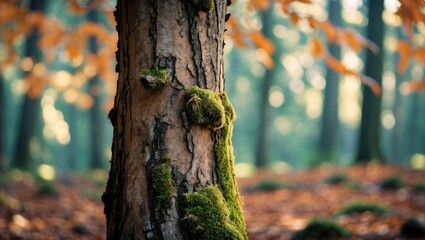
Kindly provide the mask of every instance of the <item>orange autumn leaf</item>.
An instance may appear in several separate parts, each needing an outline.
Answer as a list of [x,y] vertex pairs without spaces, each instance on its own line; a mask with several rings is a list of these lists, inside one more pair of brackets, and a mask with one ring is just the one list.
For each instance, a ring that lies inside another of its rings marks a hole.
[[420,91],[424,90],[425,88],[425,79],[421,79],[423,80],[415,81],[410,81],[406,82],[406,88],[407,92]]
[[315,29],[320,26],[320,22],[317,20],[311,17],[309,19],[308,17],[308,22],[311,28]]
[[342,34],[342,36],[344,40],[354,51],[358,52],[361,50],[362,46],[360,42],[358,40],[355,33],[351,31],[344,31]]
[[74,43],[71,43],[67,45],[66,50],[68,52],[70,59],[74,59],[80,56],[81,54],[79,45]]
[[358,75],[362,83],[370,87],[372,91],[376,96],[380,96],[382,91],[380,85],[372,78],[364,75],[360,75],[360,74]]
[[418,47],[415,52],[415,56],[418,62],[421,62],[419,63],[425,64],[425,47]]
[[259,10],[263,10],[267,9],[270,3],[269,0],[250,0],[250,2],[254,8]]
[[297,14],[293,13],[289,13],[290,20],[292,25],[297,25],[300,19],[300,18]]
[[318,37],[313,37],[311,40],[310,48],[310,52],[314,57],[318,58],[322,57],[325,53],[325,49],[323,44]]
[[358,77],[362,83],[370,87],[372,91],[376,96],[380,96],[381,94],[381,88],[377,82],[373,79],[353,71],[344,66],[340,61],[334,57],[330,55],[326,55],[325,59],[328,66],[334,70],[335,71],[344,74],[352,75]]
[[266,54],[271,55],[274,53],[275,49],[275,47],[272,41],[271,41],[260,32],[258,31],[253,31],[249,33],[249,37],[250,37],[257,48],[263,49],[268,53]]
[[357,74],[356,74],[352,71],[347,68],[337,59],[331,55],[329,55],[329,54],[325,56],[325,59],[326,63],[330,68],[339,73],[346,74],[359,75]]
[[323,31],[324,31],[329,42],[333,43],[337,42],[338,30],[338,28],[332,24],[332,23],[328,21],[323,21],[320,26]]
[[70,0],[69,3],[69,8],[70,12],[76,14],[81,15],[87,12],[87,9],[79,4],[76,0]]
[[409,43],[404,41],[398,41],[397,44],[396,48],[400,55],[400,57],[398,65],[398,71],[401,72],[401,73],[406,71],[409,64],[410,59],[411,55],[411,48]]
[[258,60],[268,69],[269,69],[273,68],[274,64],[274,62],[270,55],[263,49],[259,48],[261,49],[257,49],[256,54]]

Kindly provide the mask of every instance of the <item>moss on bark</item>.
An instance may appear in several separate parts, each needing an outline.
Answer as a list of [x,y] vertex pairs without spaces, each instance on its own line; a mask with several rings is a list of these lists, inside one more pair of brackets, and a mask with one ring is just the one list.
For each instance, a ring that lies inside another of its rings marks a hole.
[[[201,89],[197,87],[192,87],[188,92],[188,101],[186,108],[189,118],[194,124],[199,124],[213,129],[214,143],[214,154],[217,162],[215,171],[216,171],[218,178],[217,186],[209,186],[201,191],[186,195],[187,203],[184,220],[186,226],[195,238],[206,239],[247,239],[245,223],[243,217],[241,202],[236,183],[234,172],[234,160],[233,149],[231,141],[232,131],[232,122],[236,117],[234,110],[225,92],[218,94],[212,91]],[[215,232],[218,223],[212,224],[209,215],[193,214],[199,209],[200,211],[204,210],[208,212],[212,208],[216,210],[220,216],[227,216],[221,218],[220,223],[224,231],[216,234],[211,236],[210,232]],[[211,200],[216,203],[210,203]]]
[[190,121],[194,124],[198,124],[205,127],[213,129],[218,129],[223,127],[225,122],[225,110],[219,95],[213,91],[209,90],[202,89],[198,87],[193,87],[188,90],[187,95],[186,111]]
[[183,225],[188,229],[194,239],[211,240],[216,240],[229,239],[233,240],[240,239],[245,239],[239,231],[235,223],[230,220],[230,212],[220,190],[217,186],[209,186],[199,191],[185,195],[185,202],[186,206],[185,210],[186,214],[182,221]]
[[169,83],[169,76],[168,72],[164,69],[159,69],[158,66],[153,66],[152,68],[143,70],[140,75],[141,79],[140,80],[145,88],[154,89],[158,89],[163,87]]

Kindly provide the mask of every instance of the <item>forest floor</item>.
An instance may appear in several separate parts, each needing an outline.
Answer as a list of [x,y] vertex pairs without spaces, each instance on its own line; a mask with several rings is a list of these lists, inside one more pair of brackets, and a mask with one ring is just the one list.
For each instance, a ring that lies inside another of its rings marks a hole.
[[[414,216],[425,218],[425,190],[416,191],[414,185],[425,178],[425,171],[414,170],[389,166],[370,165],[366,167],[336,168],[318,168],[313,170],[292,172],[279,175],[261,171],[249,178],[238,179],[244,204],[244,210],[249,240],[269,239],[289,239],[295,231],[302,229],[312,218],[330,218],[350,231],[351,235],[342,239],[408,239],[400,236],[400,229],[407,218]],[[105,219],[100,197],[105,186],[105,173],[95,172],[88,175],[71,175],[56,181],[54,185],[47,183],[40,183],[29,175],[20,173],[9,174],[9,179],[0,181],[0,239],[105,239]],[[351,215],[335,215],[342,206],[353,200],[379,204],[387,209],[385,213],[378,215],[368,212]],[[404,179],[405,185],[395,190],[383,190],[379,187],[383,179],[396,175]],[[332,176],[346,176],[341,184],[329,184],[323,180]]]

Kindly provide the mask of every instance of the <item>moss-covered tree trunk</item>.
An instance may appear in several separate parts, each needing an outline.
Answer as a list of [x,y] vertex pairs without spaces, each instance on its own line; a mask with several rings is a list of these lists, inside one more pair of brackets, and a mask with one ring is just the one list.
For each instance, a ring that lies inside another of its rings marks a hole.
[[231,123],[235,116],[224,92],[223,63],[224,26],[227,1],[180,1],[176,0],[162,1],[149,0],[131,1],[118,1],[116,15],[119,37],[117,58],[119,75],[114,107],[109,115],[114,130],[111,167],[106,190],[103,196],[107,221],[107,239],[246,239],[245,227],[233,171],[233,156],[230,137],[232,132]]
[[[380,143],[381,115],[381,105],[382,97],[374,94],[369,87],[363,85],[363,96],[362,113],[360,131],[358,151],[355,163],[366,163],[372,161],[382,162],[383,160]],[[367,37],[377,45],[381,50],[377,55],[368,50],[366,57],[365,68],[365,75],[369,76],[376,80],[379,85],[382,85],[383,61],[383,54],[384,50],[383,46],[384,30],[384,23],[382,18],[382,14],[384,9],[384,0],[374,0],[368,2],[368,16]]]

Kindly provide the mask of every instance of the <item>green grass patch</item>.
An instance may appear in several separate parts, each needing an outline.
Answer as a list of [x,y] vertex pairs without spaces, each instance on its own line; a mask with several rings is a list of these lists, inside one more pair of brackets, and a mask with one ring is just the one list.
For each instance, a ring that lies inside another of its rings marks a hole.
[[341,173],[335,173],[327,177],[323,180],[326,184],[332,185],[336,185],[344,183],[348,181],[350,179],[347,176]]
[[423,180],[420,180],[413,185],[413,191],[418,192],[425,192],[425,179],[421,179]]
[[250,191],[257,191],[266,192],[273,191],[281,189],[289,189],[294,187],[293,184],[279,180],[267,179],[259,182],[251,188],[247,190]]
[[40,181],[38,184],[36,193],[39,196],[56,197],[59,196],[59,193],[56,185],[55,182],[51,181]]
[[367,212],[369,212],[375,215],[380,215],[385,214],[388,210],[386,207],[379,204],[368,202],[358,201],[354,201],[348,203],[341,207],[339,211],[335,214],[338,215],[350,215],[362,213]]
[[305,228],[295,232],[291,239],[292,240],[320,240],[339,239],[343,239],[341,238],[346,237],[351,233],[347,229],[333,221],[328,219],[312,219]]
[[404,179],[400,176],[396,175],[392,176],[391,176],[384,179],[380,182],[380,188],[384,190],[397,190],[405,186],[405,183]]

